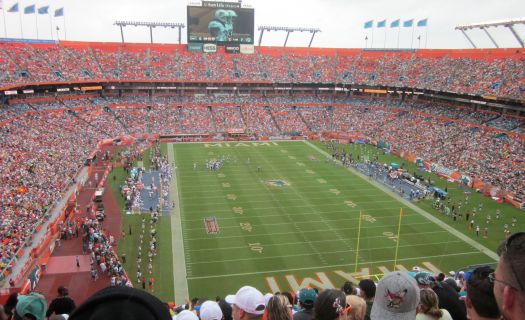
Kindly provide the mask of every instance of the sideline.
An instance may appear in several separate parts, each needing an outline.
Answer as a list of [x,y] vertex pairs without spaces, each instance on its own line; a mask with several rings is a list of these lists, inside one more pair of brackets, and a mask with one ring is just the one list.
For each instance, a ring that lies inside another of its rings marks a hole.
[[[346,168],[350,171],[365,181],[367,181],[393,198],[417,212],[432,222],[436,224],[458,238],[462,240],[474,248],[487,255],[487,256],[495,261],[499,261],[499,256],[493,251],[484,246],[462,233],[458,231],[426,211],[415,205],[411,202],[398,196],[390,190],[376,181],[374,180],[370,180],[362,173],[352,168]],[[312,148],[328,157],[332,157],[327,152],[319,148],[308,141],[303,142]]]
[[176,305],[183,305],[189,297],[184,246],[182,233],[182,229],[180,209],[181,205],[178,190],[178,186],[177,171],[175,162],[174,143],[167,143],[167,154],[170,165],[173,165],[173,175],[170,184],[170,194],[176,201],[176,206],[170,210],[170,216],[172,236],[172,251],[174,284],[174,299]]

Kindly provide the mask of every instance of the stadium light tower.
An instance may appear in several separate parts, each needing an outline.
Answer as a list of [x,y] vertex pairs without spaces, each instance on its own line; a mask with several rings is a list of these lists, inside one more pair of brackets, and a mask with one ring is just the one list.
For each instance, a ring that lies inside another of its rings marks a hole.
[[153,43],[153,36],[152,29],[156,27],[170,28],[175,29],[173,28],[178,28],[178,43],[181,44],[181,29],[185,27],[185,24],[181,23],[174,23],[152,22],[148,22],[126,21],[115,21],[114,25],[119,26],[121,33],[122,43],[124,43],[124,38],[123,27],[130,26],[147,26],[150,30],[150,42]]
[[460,30],[475,49],[477,47],[470,38],[465,31],[473,29],[482,29],[497,49],[499,46],[487,29],[491,27],[498,27],[502,26],[508,28],[516,39],[521,47],[525,49],[525,45],[524,41],[515,30],[514,26],[520,24],[525,24],[525,18],[518,19],[514,19],[495,21],[490,22],[461,25],[456,26],[454,30]]
[[312,34],[308,47],[311,47],[314,37],[317,32],[321,32],[322,31],[318,28],[301,28],[287,27],[265,26],[259,26],[257,30],[261,31],[258,43],[259,47],[261,44],[263,35],[265,30],[268,31],[283,31],[287,32],[286,38],[283,46],[286,47],[287,43],[290,33],[295,31],[302,32],[308,32],[312,33]]

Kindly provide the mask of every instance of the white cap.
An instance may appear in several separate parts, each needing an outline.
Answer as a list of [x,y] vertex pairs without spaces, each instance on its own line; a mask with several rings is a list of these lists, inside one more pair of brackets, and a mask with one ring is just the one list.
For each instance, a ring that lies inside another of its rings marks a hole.
[[396,272],[387,273],[378,283],[370,317],[373,320],[413,320],[416,316],[416,309],[420,301],[420,290],[416,281],[413,277],[409,276],[407,272]]
[[226,296],[225,301],[231,304],[235,304],[239,308],[243,310],[248,313],[256,315],[261,315],[264,313],[265,305],[265,299],[262,293],[255,288],[249,286],[245,286],[240,288],[235,295],[230,295]]
[[268,305],[269,300],[273,297],[273,294],[269,293],[268,293],[264,295],[265,305]]
[[209,300],[201,304],[199,312],[201,320],[220,320],[223,318],[223,314],[221,309],[217,302]]
[[450,271],[449,274],[450,276],[455,277],[456,276],[456,272],[454,271]]
[[193,312],[188,310],[184,310],[177,314],[178,315],[174,318],[177,320],[199,320],[198,316]]

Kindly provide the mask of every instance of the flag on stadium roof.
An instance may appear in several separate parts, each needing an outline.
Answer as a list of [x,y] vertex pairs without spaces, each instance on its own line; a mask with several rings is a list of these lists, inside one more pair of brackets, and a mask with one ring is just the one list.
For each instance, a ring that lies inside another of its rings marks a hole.
[[31,14],[35,13],[35,6],[34,4],[29,6],[28,6],[24,8],[24,14]]
[[426,27],[428,22],[428,20],[426,17],[425,19],[419,20],[417,23],[417,27]]
[[8,8],[8,12],[17,12],[19,11],[18,4],[19,3],[15,3],[9,10]]
[[364,23],[364,29],[372,28],[373,26],[373,20],[371,20]]
[[408,20],[403,22],[403,27],[412,27],[413,25],[413,19]]
[[386,27],[386,18],[385,20],[379,21],[377,24],[377,28],[382,28]]
[[41,14],[48,14],[49,6],[45,6],[38,8],[38,13]]
[[56,9],[54,15],[54,17],[59,17],[64,15],[64,8],[62,7],[63,8]]
[[400,25],[400,19],[398,19],[393,21],[392,21],[390,25],[391,28],[399,27]]

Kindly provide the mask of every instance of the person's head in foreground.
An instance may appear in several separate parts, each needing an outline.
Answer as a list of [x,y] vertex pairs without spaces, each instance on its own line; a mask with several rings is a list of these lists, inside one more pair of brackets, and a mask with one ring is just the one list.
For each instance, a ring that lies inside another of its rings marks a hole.
[[326,289],[320,293],[317,298],[314,305],[314,318],[317,320],[343,320],[347,318],[347,315],[351,308],[347,306],[346,301],[346,296],[344,292],[340,290],[336,289]]
[[107,319],[118,320],[170,320],[172,319],[167,306],[157,298],[150,294],[142,290],[121,286],[114,286],[105,288],[95,293],[81,305],[70,315],[69,320],[103,320]]
[[19,320],[44,320],[47,308],[47,304],[44,296],[37,293],[33,292],[26,295],[18,295],[18,299],[16,305],[14,315],[14,319]]
[[267,313],[267,320],[292,320],[293,318],[292,307],[289,303],[289,301],[287,297],[283,295],[278,294],[271,297],[266,307]]
[[419,314],[422,314],[435,319],[452,319],[448,311],[444,309],[439,309],[439,299],[436,293],[432,289],[426,288],[420,289],[420,303],[417,310]]
[[261,319],[265,309],[265,300],[263,294],[258,290],[250,286],[245,286],[240,288],[235,295],[229,295],[224,299],[232,305],[232,316],[233,320]]
[[512,235],[498,247],[498,253],[500,257],[495,273],[491,274],[491,278],[494,284],[494,295],[499,309],[503,317],[508,320],[523,319],[525,314],[525,232],[519,232]]
[[366,310],[367,307],[364,299],[356,295],[348,295],[347,294],[346,299],[347,306],[351,307],[350,311],[348,312],[348,316],[347,320],[362,320],[365,318]]
[[377,286],[375,297],[371,313],[371,320],[386,320],[390,319],[399,320],[411,320],[415,319],[416,313],[416,309],[420,301],[419,287],[415,279],[409,276],[407,272],[396,271],[386,274],[379,282]]
[[488,266],[482,266],[473,270],[467,282],[467,296],[465,300],[468,318],[472,320],[487,319],[499,319],[501,316],[494,295],[494,284],[490,275],[495,271]]

